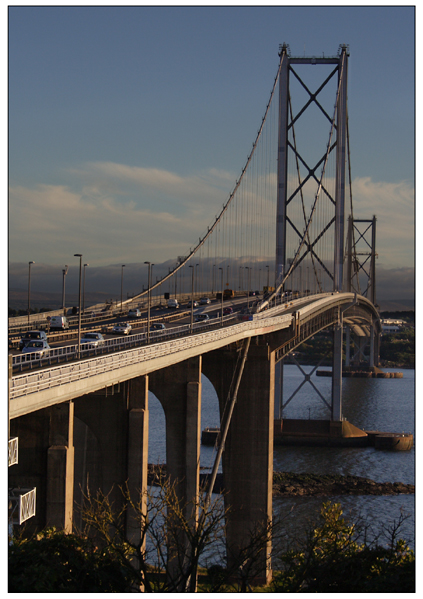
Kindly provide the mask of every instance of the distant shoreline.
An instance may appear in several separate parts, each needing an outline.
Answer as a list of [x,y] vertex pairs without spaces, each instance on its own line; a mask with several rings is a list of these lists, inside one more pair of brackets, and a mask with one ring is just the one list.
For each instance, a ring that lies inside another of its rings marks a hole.
[[[318,475],[307,473],[279,472],[275,471],[273,475],[273,496],[284,497],[309,496],[367,495],[379,496],[386,495],[415,494],[415,485],[396,482],[379,483],[367,478],[358,476],[324,475]],[[148,484],[152,486],[160,486],[160,478],[166,479],[166,464],[160,465],[148,464]],[[214,487],[214,492],[220,494],[223,490],[223,474],[218,473]],[[209,474],[200,472],[200,484],[205,485]]]

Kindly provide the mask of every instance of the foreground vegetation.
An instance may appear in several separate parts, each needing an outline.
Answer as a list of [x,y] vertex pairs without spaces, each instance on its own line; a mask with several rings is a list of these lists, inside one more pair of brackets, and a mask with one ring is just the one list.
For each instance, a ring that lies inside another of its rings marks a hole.
[[[204,592],[243,592],[247,591],[280,592],[415,592],[415,554],[398,535],[404,518],[368,541],[368,527],[344,520],[340,504],[323,503],[318,521],[312,523],[304,536],[289,540],[284,533],[283,522],[261,531],[257,529],[248,544],[241,552],[239,561],[230,569],[223,568],[225,513],[222,502],[199,506],[205,516],[199,518],[197,527],[193,527],[192,512],[167,501],[176,499],[173,488],[165,485],[149,499],[147,510],[142,499],[133,504],[125,489],[126,507],[118,514],[114,514],[107,497],[88,498],[84,510],[84,518],[91,531],[90,538],[86,533],[68,534],[50,528],[31,539],[15,538],[9,549],[9,592],[136,592],[142,590],[149,592],[193,591]],[[265,543],[272,536],[274,577],[270,585],[258,588],[252,586],[258,567],[262,567]],[[136,513],[141,529],[141,538],[136,542],[126,539],[122,523],[127,508]]]

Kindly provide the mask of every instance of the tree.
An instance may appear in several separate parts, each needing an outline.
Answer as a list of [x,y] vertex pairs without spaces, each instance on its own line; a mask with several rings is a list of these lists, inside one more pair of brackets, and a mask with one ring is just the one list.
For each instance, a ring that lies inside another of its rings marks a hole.
[[[225,512],[222,501],[218,499],[205,506],[201,499],[182,505],[176,494],[176,485],[163,478],[159,486],[148,492],[147,502],[141,493],[135,499],[130,496],[127,486],[120,487],[124,500],[122,509],[116,512],[107,495],[98,492],[95,497],[86,495],[82,509],[83,519],[87,527],[85,531],[91,535],[94,531],[100,544],[119,557],[120,564],[132,588],[148,591],[185,591],[195,587],[199,559],[210,546],[221,547],[224,538]],[[138,539],[128,539],[125,528],[126,513],[130,510],[132,521],[132,530],[136,524],[139,533]],[[198,518],[199,509],[204,514],[204,518]]]
[[9,592],[31,593],[40,592],[123,592],[130,590],[120,566],[119,562],[108,548],[101,550],[88,538],[78,535],[69,535],[55,529],[46,529],[39,534],[29,539],[15,539],[9,549]]
[[388,538],[387,546],[379,545],[379,536],[371,543],[358,540],[367,534],[358,524],[350,524],[343,518],[340,504],[323,503],[320,516],[320,524],[310,529],[304,541],[281,556],[284,568],[275,578],[271,586],[271,591],[284,592],[349,592],[414,592],[415,578],[415,561],[414,554],[402,539],[398,539],[398,533],[404,519],[402,515],[392,528],[382,531]]

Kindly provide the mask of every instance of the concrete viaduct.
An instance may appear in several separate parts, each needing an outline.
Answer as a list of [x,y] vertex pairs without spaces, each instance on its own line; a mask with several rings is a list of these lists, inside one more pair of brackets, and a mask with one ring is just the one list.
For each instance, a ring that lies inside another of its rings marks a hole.
[[[82,501],[81,491],[101,489],[106,495],[113,487],[112,499],[118,503],[120,496],[117,487],[127,482],[132,494],[147,487],[149,407],[148,390],[161,401],[166,420],[166,466],[171,480],[177,481],[180,500],[186,502],[198,497],[201,429],[201,373],[205,374],[216,390],[222,415],[242,343],[250,336],[251,342],[223,455],[225,502],[232,507],[227,522],[228,561],[248,540],[249,532],[255,525],[269,523],[272,518],[272,495],[275,363],[312,335],[325,328],[349,326],[359,335],[377,339],[371,346],[374,357],[378,355],[377,341],[380,326],[376,309],[366,298],[349,293],[334,293],[299,299],[286,306],[278,306],[256,315],[249,321],[211,331],[16,376],[9,375],[9,402],[10,436],[19,438],[19,463],[9,470],[9,486],[37,487],[37,513],[27,522],[28,530],[38,530],[48,525],[71,531],[75,524],[81,524],[73,507]],[[333,381],[336,387],[332,399],[332,418],[334,422],[342,420],[342,366],[339,359],[334,365]],[[271,573],[270,540],[261,569],[261,579],[269,580]],[[129,514],[126,521],[127,534],[133,539],[139,534]]]

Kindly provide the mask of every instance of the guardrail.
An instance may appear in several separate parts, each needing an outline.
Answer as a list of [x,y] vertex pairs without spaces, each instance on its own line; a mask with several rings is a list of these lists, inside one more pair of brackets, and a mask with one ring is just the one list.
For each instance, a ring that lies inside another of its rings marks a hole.
[[[43,366],[66,361],[75,360],[78,354],[78,344],[45,350],[41,357],[37,356],[37,352],[19,354],[12,357],[12,366],[14,370],[24,371],[23,369],[39,368]],[[89,344],[81,344],[80,357],[83,359],[93,355],[97,355],[109,353],[112,351],[122,351],[147,342],[147,331],[142,332],[124,337],[120,336],[115,338],[105,340],[102,344],[95,347]],[[190,332],[190,323],[175,327],[154,331],[150,331],[150,342],[186,335]],[[193,330],[197,331],[218,325],[221,321],[220,317],[205,321],[193,323]],[[223,321],[227,322],[233,319],[234,315],[223,316]]]
[[[135,348],[108,354],[32,372],[13,376],[10,381],[9,396],[11,400],[47,389],[63,385],[129,366],[203,345],[210,342],[223,340],[248,331],[257,327],[257,321],[247,321],[228,327],[220,327],[210,331],[182,337],[160,343],[140,346]],[[266,326],[279,325],[284,323],[289,327],[293,317],[289,314],[266,319]],[[204,323],[195,323],[205,328]]]

